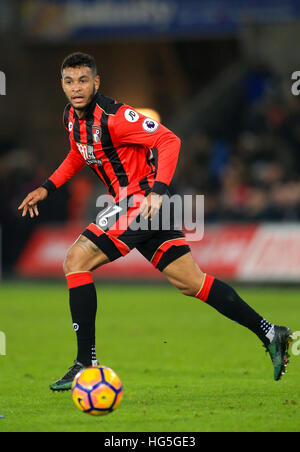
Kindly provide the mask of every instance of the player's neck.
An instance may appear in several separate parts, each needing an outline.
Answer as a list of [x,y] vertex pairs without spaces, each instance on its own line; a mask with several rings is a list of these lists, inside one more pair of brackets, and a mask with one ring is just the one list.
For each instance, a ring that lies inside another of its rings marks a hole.
[[75,109],[76,114],[80,120],[85,114],[87,109],[86,107],[85,109],[81,109],[79,110]]

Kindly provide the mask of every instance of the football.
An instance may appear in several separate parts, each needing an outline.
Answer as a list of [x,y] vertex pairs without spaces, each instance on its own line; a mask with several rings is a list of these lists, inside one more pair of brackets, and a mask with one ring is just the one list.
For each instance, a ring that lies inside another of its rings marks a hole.
[[108,414],[115,410],[119,405],[123,397],[123,388],[121,380],[113,370],[104,366],[98,366],[85,369],[76,375],[72,385],[72,395],[75,405],[83,412],[87,414],[96,416]]

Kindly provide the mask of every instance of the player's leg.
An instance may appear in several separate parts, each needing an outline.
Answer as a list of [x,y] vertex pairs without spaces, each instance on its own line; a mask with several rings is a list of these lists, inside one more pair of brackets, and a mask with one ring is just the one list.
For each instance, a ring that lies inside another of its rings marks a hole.
[[95,348],[95,325],[97,309],[97,295],[91,271],[105,264],[110,262],[108,257],[92,242],[86,237],[82,235],[68,251],[66,255],[63,267],[67,281],[69,292],[69,302],[73,325],[77,339],[77,361],[83,364],[84,366],[93,365],[97,363]]
[[137,215],[138,212],[131,196],[124,199],[108,208],[103,209],[99,214],[95,223],[90,224],[88,227],[70,249],[67,253],[64,264],[64,269],[70,293],[70,307],[73,321],[73,325],[77,335],[78,349],[77,361],[86,366],[97,362],[95,351],[95,325],[97,306],[97,297],[95,287],[92,280],[91,271],[120,257],[128,253],[133,246],[130,242],[136,240],[135,234],[124,235],[127,231],[131,216]]
[[222,314],[232,320],[246,327],[256,334],[263,343],[269,352],[274,366],[274,379],[279,380],[283,372],[288,361],[288,345],[291,333],[289,329],[285,327],[280,327],[270,323],[262,317],[246,303],[244,302],[234,289],[227,284],[209,275],[205,274],[201,271],[190,253],[187,253],[167,265],[162,271],[166,278],[185,295],[197,298],[214,308]]
[[76,333],[77,343],[77,356],[74,364],[64,376],[50,386],[51,390],[56,391],[69,390],[76,374],[84,368],[98,363],[95,348],[95,327],[97,308],[97,295],[91,273],[91,271],[109,262],[109,258],[91,241],[86,237],[82,235],[78,239],[67,252],[63,266],[69,289],[69,303],[73,323],[73,327]]
[[82,234],[71,247],[67,252],[65,258],[63,265],[63,269],[66,276],[73,273],[80,272],[90,272],[95,269],[105,264],[110,262],[110,261],[106,254],[96,245],[89,239]]
[[256,334],[261,340],[265,344],[269,343],[268,334],[272,327],[270,323],[265,320],[259,315],[239,297],[233,288],[223,282],[203,273],[194,260],[190,252],[183,256],[168,265],[163,271],[163,273],[171,283],[185,295],[199,299],[205,302],[216,309],[222,314],[248,328]]
[[241,299],[234,289],[225,283],[211,276],[204,274],[200,269],[192,257],[191,253],[189,253],[169,264],[163,271],[163,273],[171,283],[185,295],[196,298],[215,308],[222,314],[234,321],[248,328],[252,331],[260,338],[263,343],[268,344],[269,342],[268,334],[272,327],[272,324],[266,321]]
[[234,289],[225,283],[209,275],[203,273],[193,258],[188,245],[182,232],[174,230],[166,231],[162,230],[157,232],[151,239],[137,248],[152,264],[166,276],[169,281],[185,295],[198,298],[216,309],[222,314],[248,328],[256,334],[265,345],[269,344],[273,331],[273,325],[265,320],[241,299]]
[[[113,205],[110,210],[104,209],[104,214],[100,215],[101,227],[95,223],[90,224],[88,227],[70,249],[67,253],[64,264],[64,270],[68,284],[70,297],[70,307],[74,328],[76,333],[78,349],[77,358],[72,366],[65,376],[50,386],[51,389],[55,391],[71,389],[72,382],[77,372],[87,366],[94,365],[97,361],[95,350],[95,326],[97,307],[97,296],[91,273],[95,269],[116,259],[128,253],[133,246],[129,243],[118,238],[123,232],[122,225],[127,222],[119,221],[129,216],[133,209],[127,204],[126,199],[119,204],[120,208],[115,210]],[[118,212],[117,216],[114,212]],[[117,224],[117,228],[113,227]]]

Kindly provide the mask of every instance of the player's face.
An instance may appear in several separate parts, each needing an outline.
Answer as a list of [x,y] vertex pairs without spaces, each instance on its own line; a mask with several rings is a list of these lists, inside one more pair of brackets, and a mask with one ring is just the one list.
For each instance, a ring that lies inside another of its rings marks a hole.
[[62,87],[66,96],[71,104],[76,110],[81,111],[85,109],[89,104],[98,90],[100,85],[100,77],[98,76],[94,77],[92,71],[89,67],[83,66],[82,67],[70,68],[64,68],[62,76]]

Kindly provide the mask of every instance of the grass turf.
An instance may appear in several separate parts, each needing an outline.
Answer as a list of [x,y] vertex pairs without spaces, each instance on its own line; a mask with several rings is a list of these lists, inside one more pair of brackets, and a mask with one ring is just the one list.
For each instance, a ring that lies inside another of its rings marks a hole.
[[[280,382],[274,382],[271,362],[258,340],[251,332],[221,316],[211,308],[198,301],[184,297],[170,286],[102,286],[98,283],[99,306],[97,321],[97,349],[99,362],[114,369],[123,380],[125,395],[120,407],[112,414],[101,417],[92,417],[82,413],[75,407],[70,393],[51,393],[47,386],[63,375],[74,359],[75,335],[72,329],[65,286],[57,284],[4,283],[0,289],[0,330],[6,333],[7,355],[0,357],[0,413],[5,416],[0,422],[0,432],[48,431],[77,432],[133,432],[292,431],[300,431],[300,393],[299,380],[300,356],[292,356],[287,373]],[[299,299],[300,291],[295,289],[242,289],[238,291],[245,300],[268,320],[299,330],[300,306]]]

